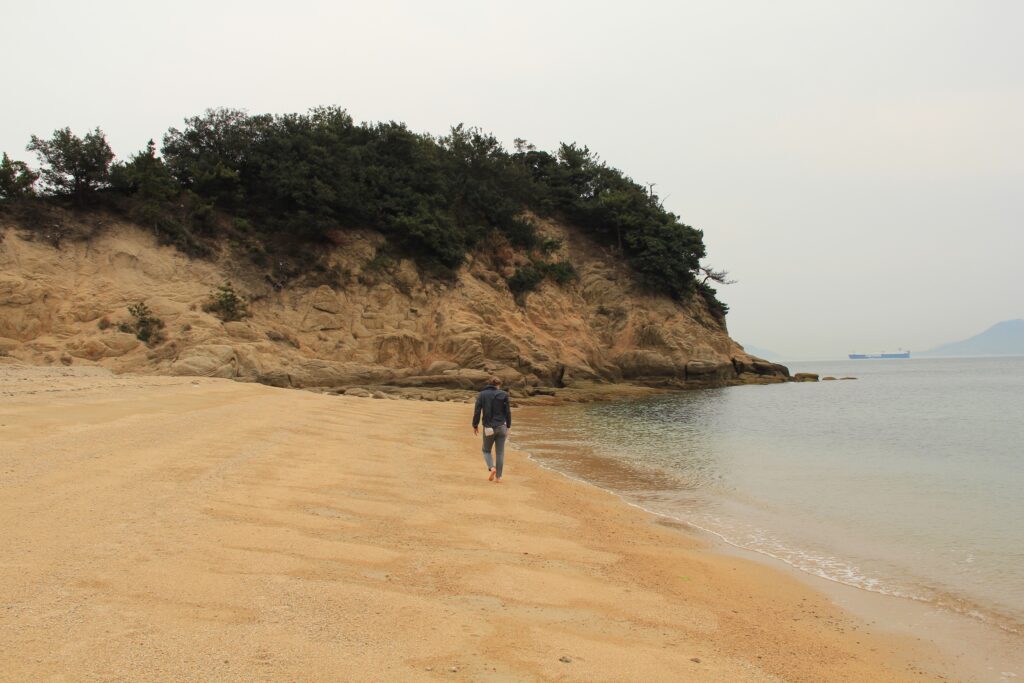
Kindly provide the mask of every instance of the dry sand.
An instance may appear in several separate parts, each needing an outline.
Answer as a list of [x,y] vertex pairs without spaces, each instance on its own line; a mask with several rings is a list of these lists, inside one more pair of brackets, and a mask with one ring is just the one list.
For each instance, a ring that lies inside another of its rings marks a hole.
[[439,680],[828,681],[934,680],[945,663],[908,640],[872,631],[799,580],[744,559],[711,552],[699,538],[671,529],[604,492],[545,471],[518,453],[508,455],[505,483],[488,484],[466,405],[336,397],[212,379],[112,376],[100,371],[0,366],[0,680],[217,681]]

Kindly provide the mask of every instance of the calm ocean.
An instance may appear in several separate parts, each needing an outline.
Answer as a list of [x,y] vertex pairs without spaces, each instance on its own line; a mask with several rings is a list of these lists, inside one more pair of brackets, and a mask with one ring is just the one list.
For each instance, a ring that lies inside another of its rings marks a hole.
[[770,555],[807,572],[861,588],[933,602],[1024,634],[1024,357],[980,359],[872,360],[789,364],[792,372],[810,371],[858,380],[743,387],[681,393],[649,399],[529,410],[516,422],[517,443],[543,464],[612,491],[641,506],[717,534],[731,544]]

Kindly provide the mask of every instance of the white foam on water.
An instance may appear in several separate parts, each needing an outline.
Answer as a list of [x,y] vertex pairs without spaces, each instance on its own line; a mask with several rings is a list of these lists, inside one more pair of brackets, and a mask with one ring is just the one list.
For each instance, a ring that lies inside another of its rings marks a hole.
[[[788,545],[771,532],[757,527],[742,528],[735,522],[728,523],[721,518],[709,517],[699,520],[689,516],[685,517],[632,500],[622,493],[549,464],[525,448],[511,444],[512,449],[524,453],[529,460],[543,469],[614,496],[627,505],[652,515],[691,527],[716,538],[731,547],[770,558],[805,573],[828,581],[873,593],[936,605],[997,627],[1012,634],[1021,634],[1020,629],[957,596],[944,599],[939,595],[874,576],[857,566],[834,556]],[[567,439],[565,443],[578,443]]]

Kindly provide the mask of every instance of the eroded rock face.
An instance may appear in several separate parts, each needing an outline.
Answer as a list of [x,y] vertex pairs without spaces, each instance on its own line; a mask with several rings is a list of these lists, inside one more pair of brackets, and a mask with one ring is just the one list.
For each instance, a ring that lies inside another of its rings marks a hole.
[[105,358],[120,357],[140,346],[140,341],[132,334],[120,332],[113,332],[98,338],[94,337],[73,340],[65,348],[66,352],[74,357],[95,361]]
[[377,362],[384,366],[408,368],[421,366],[427,345],[421,335],[415,332],[404,329],[379,335],[379,344],[377,350]]
[[261,337],[260,331],[248,323],[239,321],[232,321],[223,324],[223,328],[226,334],[233,339],[250,342],[259,341]]
[[661,352],[644,349],[634,349],[621,354],[614,359],[614,365],[617,366],[623,377],[627,379],[676,377],[679,373],[677,366],[671,357]]
[[[189,260],[168,247],[157,247],[150,235],[129,225],[118,225],[88,244],[69,244],[59,249],[25,240],[7,226],[0,253],[0,352],[36,364],[64,357],[121,371],[224,377],[285,387],[407,386],[475,389],[495,374],[511,387],[529,388],[569,385],[579,381],[631,382],[661,386],[713,386],[731,383],[785,381],[787,368],[745,354],[698,298],[682,303],[641,292],[623,267],[580,235],[555,223],[541,221],[543,231],[564,244],[555,258],[571,261],[579,278],[563,287],[547,281],[517,303],[504,280],[529,258],[508,248],[472,256],[454,281],[442,282],[424,276],[409,259],[365,275],[361,271],[383,240],[373,233],[340,235],[333,265],[354,275],[344,287],[294,287],[276,292],[240,261],[231,266],[230,279],[251,301],[252,318],[226,323],[203,311],[203,304],[228,274],[213,262]],[[142,300],[164,321],[164,341],[151,347],[117,328],[131,321],[126,306]]]
[[797,373],[792,377],[793,381],[798,382],[819,382],[819,375],[814,373]]
[[183,352],[170,366],[170,374],[177,375],[193,375],[234,379],[237,375],[238,361],[234,346],[219,344],[210,344],[190,348]]

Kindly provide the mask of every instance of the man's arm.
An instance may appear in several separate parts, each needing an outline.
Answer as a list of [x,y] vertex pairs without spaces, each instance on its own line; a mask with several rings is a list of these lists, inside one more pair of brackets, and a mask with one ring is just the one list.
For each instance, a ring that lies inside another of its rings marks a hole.
[[472,425],[475,433],[478,429],[482,407],[481,402],[481,398],[478,394],[475,404]]
[[511,400],[510,395],[507,394],[505,400],[506,404],[506,408],[505,413],[507,417],[506,422],[507,427],[510,429],[512,425],[511,404]]

